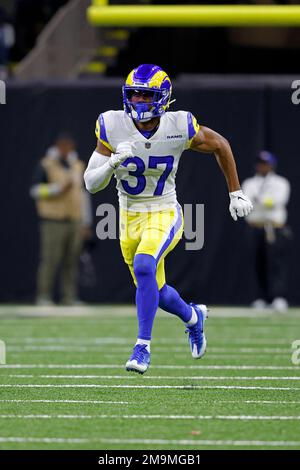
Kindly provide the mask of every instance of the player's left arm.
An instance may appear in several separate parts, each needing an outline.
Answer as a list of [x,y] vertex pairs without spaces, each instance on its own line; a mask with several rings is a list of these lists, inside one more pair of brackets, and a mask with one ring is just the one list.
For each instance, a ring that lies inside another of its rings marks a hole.
[[229,142],[224,137],[213,130],[206,127],[201,127],[193,138],[190,145],[190,149],[199,152],[210,153],[214,153],[217,161],[225,177],[229,191],[230,201],[229,210],[234,220],[237,220],[237,217],[243,217],[249,214],[253,207],[251,202],[247,196],[243,192],[240,185],[235,160]]

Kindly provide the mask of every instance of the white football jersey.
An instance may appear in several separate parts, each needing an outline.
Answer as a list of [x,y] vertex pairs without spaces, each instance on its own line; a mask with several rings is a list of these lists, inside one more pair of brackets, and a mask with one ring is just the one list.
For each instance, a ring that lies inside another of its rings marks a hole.
[[177,206],[175,179],[181,153],[190,146],[191,140],[200,128],[191,112],[180,111],[174,112],[166,112],[160,119],[159,127],[150,138],[146,138],[137,128],[131,118],[125,112],[121,111],[108,111],[100,115],[96,124],[96,137],[114,153],[119,143],[124,142],[132,142],[134,146],[134,157],[126,160],[115,170],[120,207],[130,211],[155,211]]

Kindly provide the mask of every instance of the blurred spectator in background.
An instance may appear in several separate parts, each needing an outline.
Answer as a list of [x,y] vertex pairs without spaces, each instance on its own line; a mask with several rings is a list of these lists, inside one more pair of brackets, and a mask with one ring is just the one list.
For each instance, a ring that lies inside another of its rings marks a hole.
[[287,211],[286,207],[290,197],[290,184],[287,179],[275,173],[277,159],[273,154],[267,151],[261,151],[258,156],[255,176],[244,181],[242,188],[246,195],[252,200],[254,208],[246,219],[251,231],[251,238],[257,279],[259,291],[259,296],[251,305],[257,309],[266,308],[269,302],[275,311],[284,311],[289,307],[286,298],[288,270],[287,262],[291,232],[286,225],[287,217]]
[[4,9],[0,5],[0,79],[5,80],[8,75],[8,70],[9,52],[10,48],[14,45],[15,39],[15,34],[13,26],[9,22],[6,14]]
[[58,137],[53,147],[49,148],[46,154],[35,171],[33,185],[30,191],[31,195],[36,201],[37,209],[40,220],[40,264],[38,272],[37,293],[37,305],[53,305],[52,297],[55,278],[59,267],[61,271],[60,281],[61,301],[63,305],[72,305],[79,303],[77,299],[77,288],[79,259],[83,241],[91,236],[92,215],[89,196],[82,186],[85,166],[78,156],[73,139],[69,135],[65,134]]

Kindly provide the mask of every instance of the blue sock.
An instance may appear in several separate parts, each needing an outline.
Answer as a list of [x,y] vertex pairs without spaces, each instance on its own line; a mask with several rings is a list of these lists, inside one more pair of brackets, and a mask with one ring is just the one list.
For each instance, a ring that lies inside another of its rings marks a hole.
[[136,301],[138,321],[139,328],[138,335],[138,339],[151,340],[151,336],[153,324],[156,313],[158,307],[159,293],[156,278],[156,261],[153,256],[145,254],[137,254],[134,258],[134,272],[137,280]]
[[159,307],[166,311],[179,317],[186,323],[191,320],[192,314],[192,307],[185,302],[180,296],[178,292],[172,287],[166,284],[159,290]]

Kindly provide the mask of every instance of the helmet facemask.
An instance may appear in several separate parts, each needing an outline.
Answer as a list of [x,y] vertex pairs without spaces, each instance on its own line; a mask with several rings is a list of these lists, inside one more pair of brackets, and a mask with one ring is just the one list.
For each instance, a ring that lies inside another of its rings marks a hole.
[[[152,88],[123,85],[123,99],[125,110],[134,120],[141,122],[146,122],[156,117],[160,117],[165,111],[167,109],[171,93],[169,89],[161,89],[161,90]],[[140,92],[152,97],[152,101],[145,101],[133,102],[132,97],[136,92]]]

